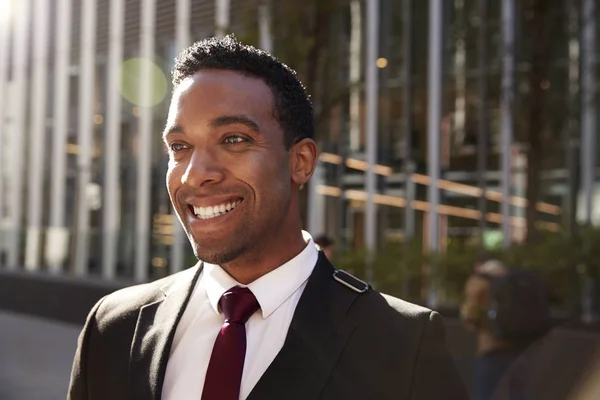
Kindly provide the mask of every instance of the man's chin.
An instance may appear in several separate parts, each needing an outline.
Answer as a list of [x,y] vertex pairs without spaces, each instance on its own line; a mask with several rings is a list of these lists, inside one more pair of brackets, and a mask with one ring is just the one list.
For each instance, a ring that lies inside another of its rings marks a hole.
[[243,253],[243,248],[221,248],[209,247],[205,245],[195,244],[193,247],[196,258],[204,262],[215,265],[221,265],[226,264],[240,257]]

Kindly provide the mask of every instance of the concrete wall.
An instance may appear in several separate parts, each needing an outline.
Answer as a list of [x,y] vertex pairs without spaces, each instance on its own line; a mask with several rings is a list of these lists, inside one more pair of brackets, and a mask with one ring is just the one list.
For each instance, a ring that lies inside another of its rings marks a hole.
[[51,276],[38,273],[16,272],[9,272],[0,270],[0,309],[39,316],[50,319],[79,324],[83,324],[89,311],[98,300],[107,294],[131,284],[124,282],[114,282],[108,283],[90,279]]

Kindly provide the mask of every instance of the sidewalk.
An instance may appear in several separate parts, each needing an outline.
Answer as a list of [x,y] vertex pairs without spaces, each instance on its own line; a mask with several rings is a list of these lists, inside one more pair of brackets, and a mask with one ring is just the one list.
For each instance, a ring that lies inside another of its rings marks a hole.
[[81,326],[61,323],[31,316],[0,311],[0,400],[65,400],[69,381],[71,366],[76,346],[77,339]]

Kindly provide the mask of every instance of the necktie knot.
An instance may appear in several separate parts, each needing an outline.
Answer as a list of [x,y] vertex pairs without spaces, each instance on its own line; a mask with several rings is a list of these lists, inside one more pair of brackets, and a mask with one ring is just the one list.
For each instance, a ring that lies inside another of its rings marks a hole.
[[245,324],[250,317],[260,308],[257,300],[252,292],[248,288],[236,286],[226,291],[220,299],[219,303],[228,323],[234,323]]

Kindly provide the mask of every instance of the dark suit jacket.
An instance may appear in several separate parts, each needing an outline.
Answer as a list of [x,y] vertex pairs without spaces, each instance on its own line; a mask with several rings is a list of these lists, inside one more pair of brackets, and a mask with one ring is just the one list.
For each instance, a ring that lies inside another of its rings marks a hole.
[[[360,294],[333,279],[334,269],[321,252],[318,262],[299,301],[283,347],[247,399],[301,400],[320,399],[428,399],[459,400],[468,399],[464,386],[446,347],[441,317],[435,312],[371,290]],[[80,337],[74,362],[68,398],[74,400],[160,399],[166,368],[175,331],[202,268],[200,265],[151,283],[123,289],[101,299],[90,312]]]

